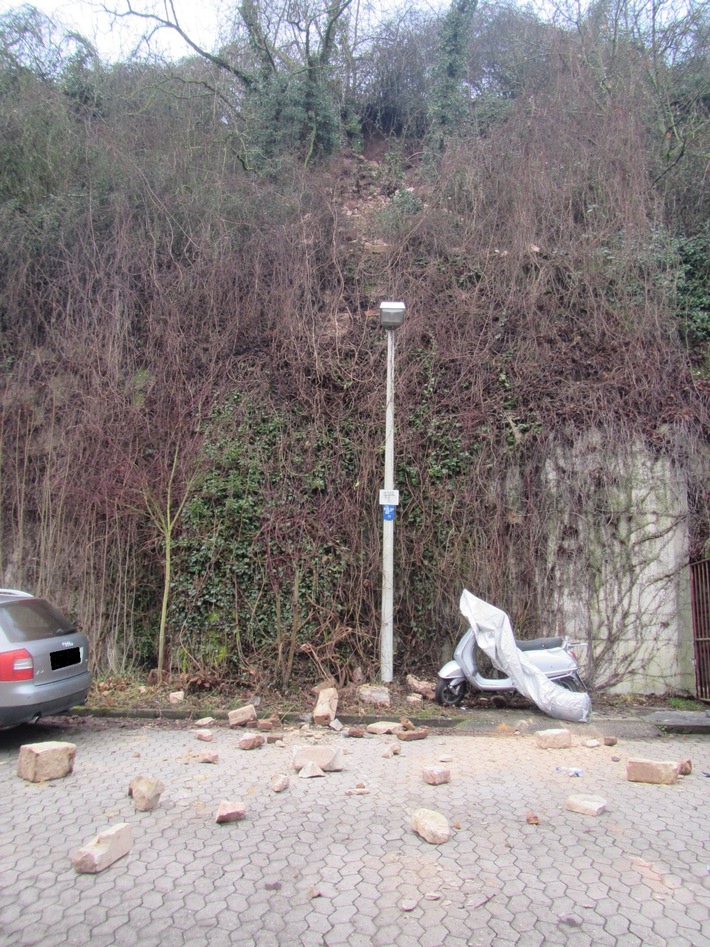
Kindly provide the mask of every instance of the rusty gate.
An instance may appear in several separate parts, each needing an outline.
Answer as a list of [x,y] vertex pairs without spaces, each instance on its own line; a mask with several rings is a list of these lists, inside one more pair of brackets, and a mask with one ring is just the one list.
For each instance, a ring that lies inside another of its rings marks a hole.
[[699,700],[710,701],[710,558],[690,564],[692,618],[693,623],[696,688],[696,695]]

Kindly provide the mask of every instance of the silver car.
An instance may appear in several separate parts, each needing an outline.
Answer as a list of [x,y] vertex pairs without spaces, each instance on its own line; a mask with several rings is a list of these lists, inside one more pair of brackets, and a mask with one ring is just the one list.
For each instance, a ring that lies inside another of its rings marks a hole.
[[42,717],[64,713],[86,701],[92,679],[88,666],[88,639],[67,618],[46,601],[21,591],[0,589],[0,729],[38,720]]

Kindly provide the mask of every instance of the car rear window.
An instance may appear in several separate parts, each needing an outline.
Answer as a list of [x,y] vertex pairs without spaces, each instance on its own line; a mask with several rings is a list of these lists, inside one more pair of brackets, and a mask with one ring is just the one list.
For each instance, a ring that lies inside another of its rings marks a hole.
[[3,605],[0,609],[0,626],[9,642],[16,643],[38,640],[58,634],[76,630],[74,624],[67,619],[45,600],[33,599]]

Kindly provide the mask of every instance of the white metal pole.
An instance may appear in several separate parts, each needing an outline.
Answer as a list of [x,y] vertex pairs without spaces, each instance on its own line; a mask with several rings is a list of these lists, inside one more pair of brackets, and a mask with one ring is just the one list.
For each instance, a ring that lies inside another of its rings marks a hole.
[[[394,575],[394,520],[383,518],[383,566],[381,648],[381,677],[383,683],[390,683],[393,678],[393,609]],[[386,405],[385,461],[384,490],[394,490],[394,367],[395,329],[387,329],[387,382]]]

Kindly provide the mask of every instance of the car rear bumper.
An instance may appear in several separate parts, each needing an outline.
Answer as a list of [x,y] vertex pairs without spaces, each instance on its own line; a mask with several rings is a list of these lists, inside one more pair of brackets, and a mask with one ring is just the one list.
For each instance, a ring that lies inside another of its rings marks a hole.
[[48,716],[65,713],[73,707],[85,704],[92,681],[92,676],[89,670],[66,679],[37,686],[31,681],[25,681],[8,684],[4,683],[0,684],[0,728],[14,726]]

